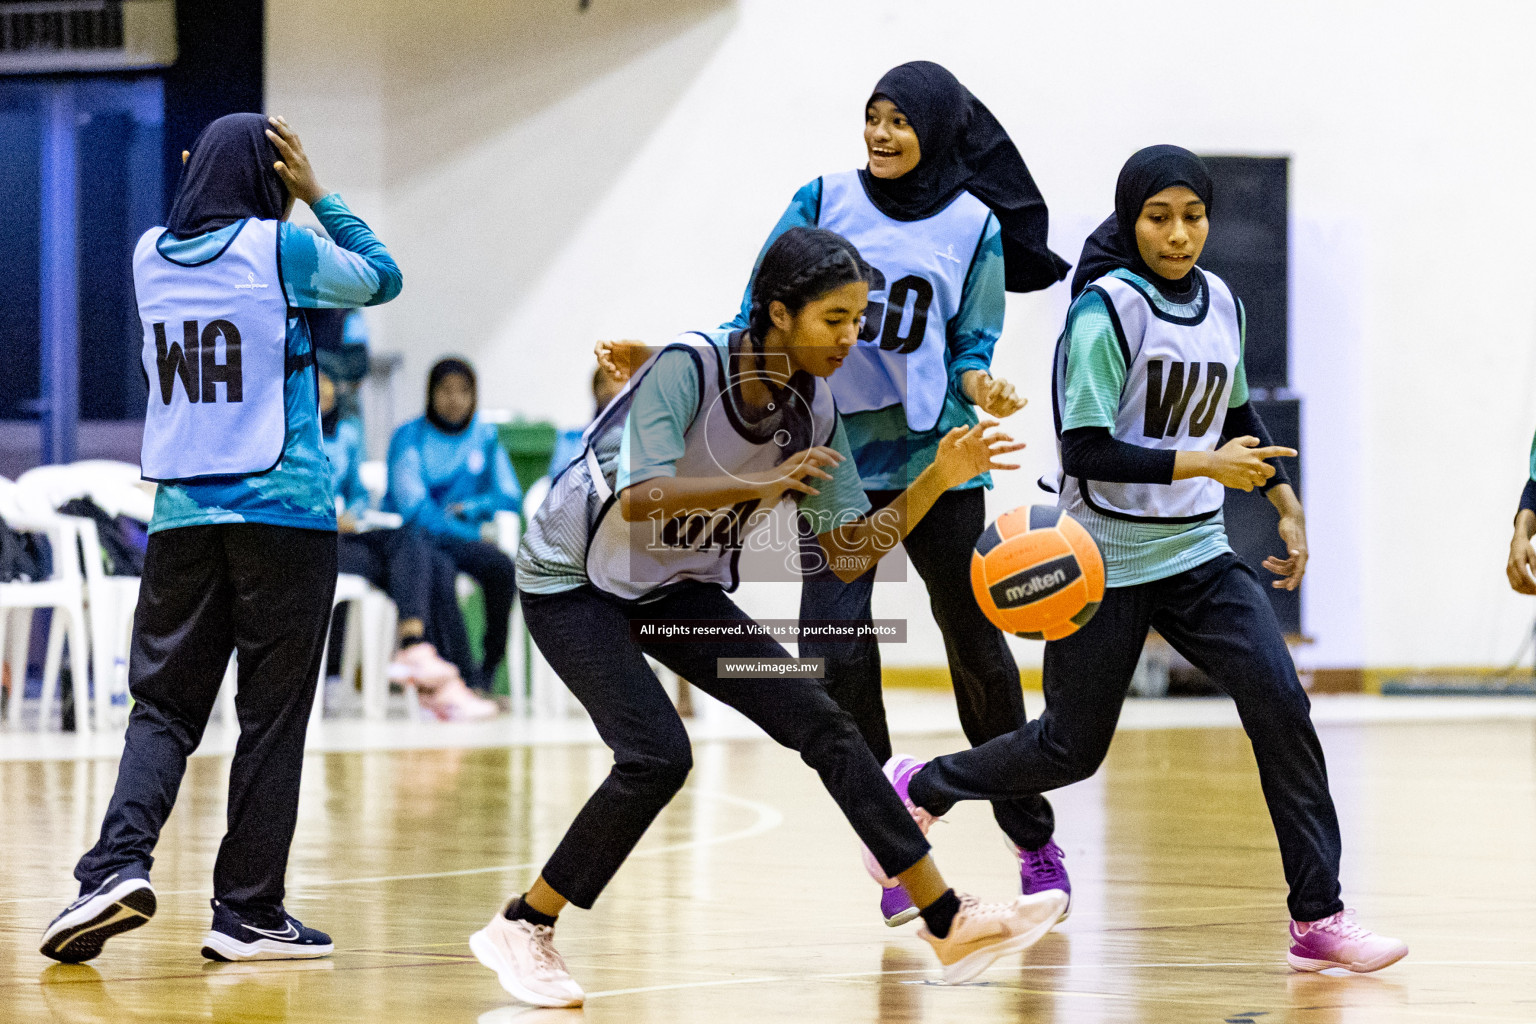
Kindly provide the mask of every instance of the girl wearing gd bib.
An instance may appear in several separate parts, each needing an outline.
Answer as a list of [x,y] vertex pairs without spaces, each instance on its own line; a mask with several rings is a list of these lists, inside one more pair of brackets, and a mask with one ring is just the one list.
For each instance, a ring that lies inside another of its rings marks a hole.
[[584,452],[565,467],[528,527],[516,565],[528,629],[546,658],[589,713],[615,758],[611,773],[582,809],[528,892],[510,901],[470,942],[473,952],[518,999],[544,1006],[578,1006],[585,996],[553,948],[555,918],[568,902],[588,909],[690,772],[691,750],[682,722],[644,657],[648,653],[700,688],[745,714],[814,769],[883,870],[905,887],[925,918],[921,936],[933,946],[951,983],[972,977],[1006,952],[1025,948],[1045,934],[1065,909],[1066,896],[1055,890],[995,906],[956,896],[938,874],[919,823],[892,790],[851,718],[832,701],[817,678],[722,678],[717,658],[788,661],[787,651],[767,637],[651,644],[631,633],[634,620],[752,620],[729,599],[742,546],[782,499],[794,498],[831,562],[855,576],[893,547],[948,489],[988,469],[1014,468],[995,458],[1019,447],[984,424],[948,432],[930,466],[873,523],[825,377],[837,370],[853,346],[868,295],[867,270],[851,243],[830,232],[796,227],[771,245],[757,273],[749,328],[688,334],[655,357],[586,431]]
[[1282,469],[1265,461],[1296,452],[1269,445],[1265,426],[1250,406],[1243,364],[1244,311],[1223,281],[1195,266],[1206,239],[1213,190],[1204,163],[1190,151],[1167,145],[1140,150],[1123,167],[1116,186],[1115,211],[1087,240],[1073,283],[1075,297],[1056,351],[1054,396],[1063,478],[1060,505],[1091,532],[1104,555],[1108,587],[1098,612],[1077,634],[1046,644],[1044,674],[1047,709],[1037,721],[978,747],[921,764],[904,757],[897,790],[923,811],[940,816],[960,800],[1005,798],[1048,791],[1092,776],[1106,755],[1149,625],[1231,694],[1250,739],[1288,882],[1292,967],[1303,972],[1339,967],[1358,972],[1376,971],[1406,956],[1408,946],[1357,926],[1339,897],[1340,834],[1323,755],[1293,663],[1257,577],[1228,547],[1221,515],[1225,487],[1264,490],[1277,509],[1290,557],[1264,562],[1286,590],[1300,585],[1307,558],[1303,510]]
[[[108,937],[145,924],[157,907],[149,877],[157,838],[172,809],[187,760],[202,737],[232,650],[237,650],[240,736],[231,767],[227,830],[214,869],[214,914],[202,955],[217,960],[323,957],[333,949],[329,937],[296,921],[283,907],[286,864],[295,825],[304,742],[337,572],[336,519],[331,473],[322,446],[313,351],[301,308],[354,307],[387,302],[401,291],[401,275],[387,249],[339,197],[320,186],[296,135],[283,119],[235,113],[211,123],[192,146],[165,229],[153,229],[140,240],[134,258],[135,291],[144,332],[143,367],[150,386],[142,461],[145,478],[160,480],[130,650],[131,713],[116,785],[97,843],[77,864],[80,897],[48,926],[40,951],[59,961],[80,962],[97,956]],[[285,223],[296,198],[307,203],[335,243]]]

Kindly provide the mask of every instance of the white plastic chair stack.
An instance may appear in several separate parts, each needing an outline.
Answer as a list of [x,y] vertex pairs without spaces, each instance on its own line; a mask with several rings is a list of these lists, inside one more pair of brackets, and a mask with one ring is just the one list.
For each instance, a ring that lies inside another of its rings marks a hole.
[[[12,690],[8,714],[12,726],[19,724],[24,694],[32,615],[38,608],[53,610],[38,716],[39,730],[46,728],[51,718],[51,704],[56,694],[63,648],[67,641],[76,700],[76,732],[89,734],[93,724],[87,663],[88,640],[84,606],[84,586],[78,552],[76,521],[53,512],[46,501],[9,480],[0,478],[0,514],[13,529],[47,535],[53,553],[53,574],[47,581],[0,583],[0,655],[5,655],[11,672]],[[104,687],[98,685],[94,725],[102,726]]]
[[[140,590],[139,577],[107,575],[102,559],[98,533],[93,520],[78,518],[73,520],[79,533],[84,563],[85,599],[89,629],[90,656],[98,703],[104,710],[97,723],[104,724],[118,694],[127,694],[129,653],[133,617]],[[142,487],[137,465],[109,460],[90,460],[66,465],[41,466],[28,471],[16,481],[21,489],[54,509],[75,498],[88,498],[109,515],[124,515],[147,523],[153,516],[153,491]]]

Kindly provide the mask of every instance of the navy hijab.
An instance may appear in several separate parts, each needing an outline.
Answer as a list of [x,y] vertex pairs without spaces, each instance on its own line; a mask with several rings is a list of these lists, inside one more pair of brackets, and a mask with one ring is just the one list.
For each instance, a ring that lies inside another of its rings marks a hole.
[[1001,228],[1007,290],[1017,292],[1040,290],[1064,278],[1071,266],[1047,248],[1048,210],[1016,146],[993,114],[945,68],[931,61],[913,61],[891,69],[880,79],[867,103],[886,97],[906,116],[918,137],[921,153],[919,165],[898,179],[881,179],[864,169],[859,172],[867,194],[880,211],[897,220],[922,220],[942,210],[963,189],[971,192],[995,213]]
[[[478,398],[477,378],[474,370],[467,362],[456,357],[447,357],[440,360],[431,367],[427,382],[427,396],[425,416],[429,423],[443,433],[453,435],[461,434],[474,420]],[[456,423],[448,421],[436,412],[432,398],[434,389],[443,378],[455,374],[461,375],[466,378],[472,391],[476,396],[476,402],[465,419]]]
[[289,197],[288,190],[272,165],[281,157],[264,133],[269,125],[265,116],[254,113],[240,113],[223,116],[209,124],[196,139],[182,172],[166,227],[174,237],[185,239],[215,230],[244,219],[280,220]]
[[1151,283],[1169,299],[1187,299],[1193,295],[1197,280],[1193,270],[1180,280],[1171,280],[1155,274],[1141,257],[1135,237],[1135,224],[1147,199],[1176,184],[1188,187],[1205,203],[1208,213],[1212,207],[1213,187],[1206,165],[1195,153],[1181,147],[1170,145],[1155,145],[1138,151],[1127,160],[1117,179],[1114,213],[1096,228],[1085,242],[1071,286],[1071,294],[1074,299],[1093,281],[1116,269],[1128,269]]

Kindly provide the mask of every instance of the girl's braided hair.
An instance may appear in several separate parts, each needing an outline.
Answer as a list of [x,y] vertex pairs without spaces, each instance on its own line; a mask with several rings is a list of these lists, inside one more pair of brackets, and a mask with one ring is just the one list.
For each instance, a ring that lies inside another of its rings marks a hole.
[[762,341],[771,326],[769,307],[773,301],[781,301],[793,315],[810,302],[841,286],[859,281],[870,282],[873,273],[854,245],[841,235],[824,229],[797,226],[790,229],[775,240],[764,255],[753,279],[749,329],[754,339]]

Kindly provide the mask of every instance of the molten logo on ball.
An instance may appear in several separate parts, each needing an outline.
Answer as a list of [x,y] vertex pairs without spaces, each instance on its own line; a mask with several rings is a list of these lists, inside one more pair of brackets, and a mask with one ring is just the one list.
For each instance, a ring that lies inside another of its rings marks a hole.
[[1012,510],[990,525],[976,543],[972,561],[972,587],[982,612],[999,628],[1025,638],[1055,640],[1070,635],[1090,620],[1103,598],[1105,575],[1101,556],[1092,538],[1080,524],[1054,507],[1036,506]]
[[1081,576],[1081,570],[1074,556],[1064,556],[1007,578],[989,587],[994,604],[1001,609],[1019,607],[1032,601],[1042,599],[1058,592]]

